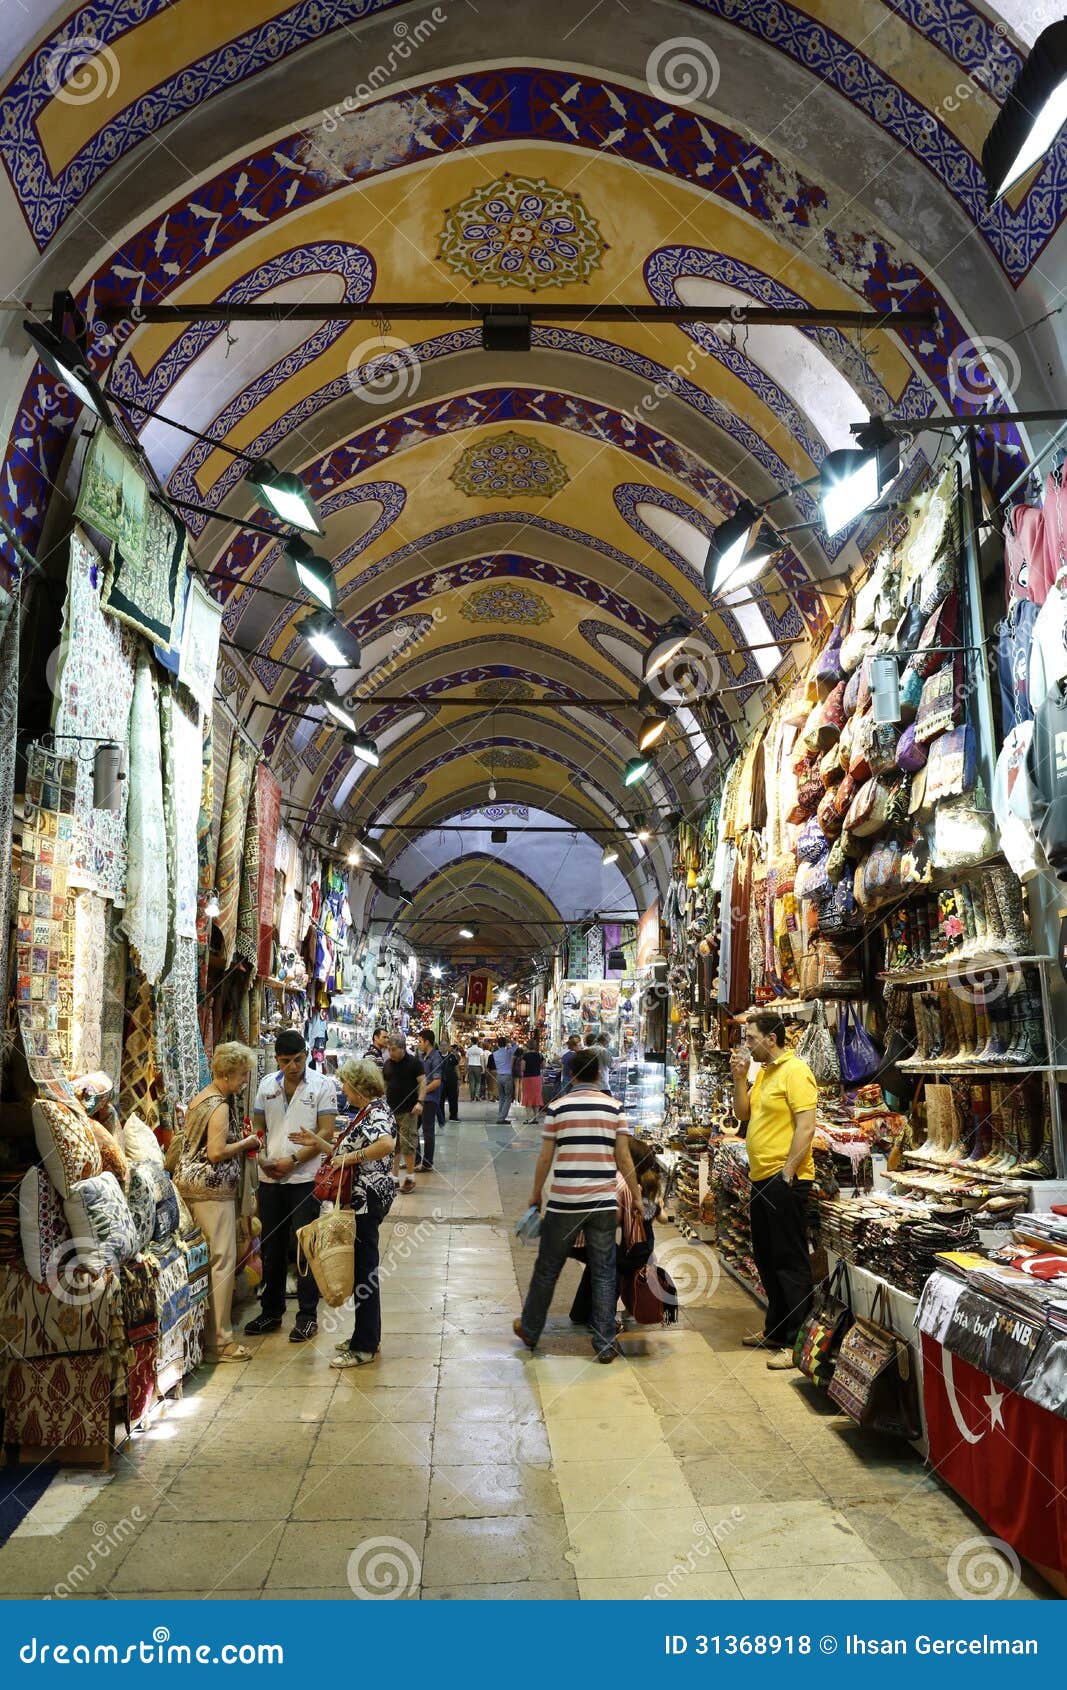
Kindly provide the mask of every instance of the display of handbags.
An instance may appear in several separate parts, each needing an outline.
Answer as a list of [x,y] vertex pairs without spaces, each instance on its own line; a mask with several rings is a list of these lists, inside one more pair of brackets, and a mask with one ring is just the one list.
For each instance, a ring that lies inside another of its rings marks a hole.
[[915,1375],[909,1346],[896,1333],[892,1325],[888,1288],[878,1285],[871,1318],[859,1317],[843,1336],[828,1391],[830,1399],[863,1428],[915,1440],[922,1434]]
[[837,1265],[815,1308],[799,1328],[794,1344],[794,1364],[807,1379],[821,1389],[827,1390],[833,1377],[837,1356],[845,1336],[853,1322],[847,1266],[842,1259]]

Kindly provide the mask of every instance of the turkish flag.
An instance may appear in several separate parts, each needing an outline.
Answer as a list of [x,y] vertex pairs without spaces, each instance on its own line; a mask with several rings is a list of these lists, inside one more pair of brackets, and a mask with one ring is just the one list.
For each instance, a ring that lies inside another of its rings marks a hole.
[[469,1008],[473,1010],[483,1009],[487,1006],[488,998],[488,976],[480,974],[469,976],[467,987],[467,1003]]
[[1067,1428],[1064,1419],[1025,1399],[945,1349],[925,1332],[922,1337],[924,1403],[931,1463],[941,1477],[978,1513],[991,1530],[1027,1560],[1067,1579],[1067,1512],[1062,1499],[1067,1489]]

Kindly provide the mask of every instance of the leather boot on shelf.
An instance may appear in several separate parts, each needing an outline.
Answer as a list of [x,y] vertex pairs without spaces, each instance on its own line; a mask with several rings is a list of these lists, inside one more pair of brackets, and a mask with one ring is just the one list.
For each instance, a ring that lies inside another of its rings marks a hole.
[[1004,1063],[1008,1040],[1008,1024],[1003,989],[998,984],[986,998],[986,1011],[990,1025],[990,1034],[985,1045],[979,1053],[977,1060],[980,1064],[999,1064]]
[[968,988],[956,997],[956,1015],[961,1034],[958,1061],[965,1062],[975,1060],[980,1047],[977,1036],[977,1020],[971,990]]
[[949,985],[941,985],[936,993],[939,1021],[942,1031],[942,1044],[941,1057],[946,1061],[954,1062],[960,1059],[960,1031],[955,1007],[957,1003]]
[[982,949],[1001,953],[1005,948],[1005,932],[998,902],[986,871],[975,878],[972,887],[972,893],[976,902],[976,918],[978,914],[978,905],[981,904],[982,914],[978,919],[980,931],[984,927]]
[[973,898],[970,887],[962,881],[954,890],[955,903],[963,929],[963,939],[959,954],[966,956],[972,956],[978,947],[976,920]]
[[984,992],[975,987],[974,995],[975,1039],[973,1061],[977,1063],[981,1059],[982,1053],[988,1046],[992,1031],[988,1008]]
[[983,1136],[985,1147],[981,1155],[973,1159],[975,1165],[984,1171],[997,1172],[1005,1165],[1007,1160],[1004,1130],[1004,1087],[994,1084],[989,1087],[989,1107],[986,1132]]
[[1002,1124],[1004,1148],[1004,1159],[1001,1170],[1012,1178],[1025,1158],[1029,1131],[1028,1108],[1025,1091],[1014,1087],[1006,1091],[1002,1109]]
[[1029,1129],[1026,1145],[1026,1159],[1016,1171],[1019,1178],[1052,1179],[1056,1177],[1055,1160],[1046,1089],[1041,1085],[1039,1095],[1034,1096],[1026,1112]]
[[1026,1053],[1026,1030],[1023,1009],[1025,998],[1025,988],[1021,973],[1014,971],[1009,975],[1005,1002],[1008,1018],[1009,1039],[1004,1057],[1005,1063],[1030,1065]]
[[972,1097],[972,1084],[967,1078],[956,1077],[951,1082],[956,1128],[956,1137],[953,1146],[953,1160],[960,1161],[967,1160],[975,1149],[977,1129]]
[[916,991],[911,994],[911,1010],[914,1022],[916,1037],[916,1048],[913,1060],[916,1064],[925,1064],[929,1057],[930,1051],[929,1027],[927,1023],[922,991]]
[[938,998],[936,992],[926,992],[922,994],[930,1044],[929,1059],[934,1062],[942,1057],[944,1048],[944,1036],[939,1014]]
[[1010,868],[1006,866],[988,870],[988,879],[992,886],[1005,934],[1005,949],[1013,954],[1022,955],[1032,951],[1032,942],[1026,918],[1024,896],[1021,884]]
[[988,1085],[971,1085],[972,1137],[971,1145],[967,1160],[973,1163],[982,1161],[989,1154],[992,1147],[992,1129],[990,1089]]

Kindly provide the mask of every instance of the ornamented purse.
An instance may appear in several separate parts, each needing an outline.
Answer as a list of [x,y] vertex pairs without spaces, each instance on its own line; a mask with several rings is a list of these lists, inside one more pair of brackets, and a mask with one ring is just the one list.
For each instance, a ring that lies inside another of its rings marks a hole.
[[958,662],[953,661],[925,680],[915,722],[915,739],[922,743],[930,741],[954,727],[959,720],[962,704]]
[[976,779],[976,749],[974,732],[969,724],[963,724],[940,736],[931,743],[926,773],[927,782],[926,791],[927,803],[935,804],[946,798],[960,796],[970,791]]
[[841,1082],[837,1053],[833,1038],[826,1024],[825,1013],[821,1001],[816,1001],[811,1021],[797,1044],[795,1054],[808,1065],[818,1085],[826,1086],[837,1085]]
[[845,819],[845,826],[854,834],[862,838],[872,837],[883,831],[888,824],[888,811],[891,792],[887,784],[883,781],[871,777],[860,787]]
[[837,1264],[817,1308],[809,1315],[798,1331],[794,1345],[794,1364],[809,1381],[821,1389],[828,1390],[834,1371],[836,1358],[846,1334],[853,1322],[847,1266],[842,1258]]
[[871,1319],[859,1317],[843,1337],[828,1393],[831,1399],[861,1427],[910,1439],[921,1436],[915,1376],[908,1345],[893,1330],[887,1287],[880,1285],[876,1291]]
[[908,725],[898,739],[896,750],[896,764],[904,773],[915,774],[925,766],[928,754],[925,745],[916,742],[913,725]]
[[834,797],[832,792],[827,792],[819,805],[816,816],[820,828],[828,840],[832,840],[837,838],[841,831],[843,824],[843,819],[839,814],[834,803]]
[[795,845],[795,852],[798,862],[811,864],[819,861],[828,854],[828,842],[816,820],[812,818],[804,823],[798,834]]

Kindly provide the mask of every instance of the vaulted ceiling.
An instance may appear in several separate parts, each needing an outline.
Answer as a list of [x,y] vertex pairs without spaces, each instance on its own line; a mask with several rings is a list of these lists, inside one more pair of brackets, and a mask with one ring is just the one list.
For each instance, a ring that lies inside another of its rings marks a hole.
[[[191,515],[195,553],[226,613],[221,684],[263,745],[295,811],[383,827],[384,854],[420,892],[409,923],[455,907],[502,919],[526,907],[535,950],[571,912],[565,834],[531,877],[514,831],[502,867],[473,832],[447,861],[430,848],[434,825],[497,801],[539,811],[579,831],[687,807],[707,791],[763,703],[769,674],[788,671],[833,607],[819,589],[856,563],[869,531],[830,543],[813,527],[741,603],[708,607],[700,564],[703,538],[737,503],[806,480],[864,417],[1064,403],[1062,315],[1067,154],[1061,144],[1029,184],[986,212],[979,148],[1032,39],[1056,11],[1033,0],[961,0],[670,1],[652,6],[480,0],[477,7],[366,0],[312,6],[273,0],[123,0],[79,10],[32,0],[2,10],[3,295],[46,307],[53,289],[70,288],[87,313],[93,361],[123,398],[151,461],[172,495],[241,521],[256,513],[240,462],[137,412],[144,405],[302,476],[320,502],[342,617],[363,643],[360,721],[383,749],[379,770],[356,766],[313,700],[323,671],[297,632],[291,581],[276,541]],[[31,552],[46,544],[48,507],[64,475],[79,418],[28,354],[17,314],[2,323],[4,463],[0,515]],[[649,782],[624,795],[620,770],[633,749],[641,653],[655,629],[675,613],[704,616],[720,664],[710,697],[678,719]],[[875,330],[550,320],[559,303],[756,305],[933,312],[936,327]],[[286,319],[285,306],[365,301],[533,303],[538,315],[529,352],[484,352],[477,324]],[[592,904],[645,907],[669,863],[664,840],[627,845]],[[143,305],[275,302],[275,323],[139,323]],[[1030,442],[1004,427],[982,438],[982,468],[994,492],[1013,480]],[[355,890],[360,916],[393,912],[363,879]],[[800,491],[776,513],[797,524],[813,518],[811,497]],[[506,706],[478,713],[449,700],[508,693]],[[937,447],[922,435],[906,473],[914,479]]]

